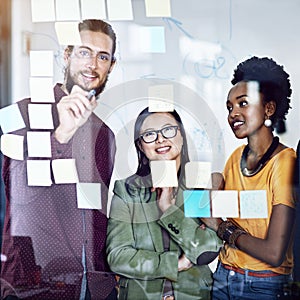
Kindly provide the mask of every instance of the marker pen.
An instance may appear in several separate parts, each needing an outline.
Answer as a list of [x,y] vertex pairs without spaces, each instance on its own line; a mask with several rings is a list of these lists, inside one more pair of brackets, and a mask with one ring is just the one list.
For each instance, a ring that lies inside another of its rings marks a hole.
[[91,99],[94,95],[95,97],[96,91],[95,89],[91,89],[93,90],[89,91],[88,96],[87,95],[88,100],[92,100]]

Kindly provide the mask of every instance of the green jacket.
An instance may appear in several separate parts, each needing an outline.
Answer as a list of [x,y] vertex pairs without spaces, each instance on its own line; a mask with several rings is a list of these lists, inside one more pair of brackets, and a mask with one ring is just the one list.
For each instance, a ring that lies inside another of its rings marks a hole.
[[[221,246],[222,242],[213,231],[207,228],[204,230],[200,228],[198,219],[186,218],[183,211],[183,193],[180,188],[176,200],[176,205],[171,206],[162,216],[156,202],[156,192],[151,193],[150,188],[144,187],[140,178],[136,176],[134,186],[130,184],[130,194],[124,180],[115,181],[114,191],[108,224],[107,248],[108,262],[112,271],[120,275],[120,299],[137,300],[149,299],[158,300],[162,299],[162,293],[165,279],[171,280],[176,300],[203,299],[210,299],[210,293],[212,282],[211,271],[207,265],[195,265],[186,271],[178,272],[178,258],[183,252],[190,261],[196,264],[198,256],[206,251],[218,251]],[[165,252],[163,247],[162,228],[167,230],[171,238],[169,251]]]

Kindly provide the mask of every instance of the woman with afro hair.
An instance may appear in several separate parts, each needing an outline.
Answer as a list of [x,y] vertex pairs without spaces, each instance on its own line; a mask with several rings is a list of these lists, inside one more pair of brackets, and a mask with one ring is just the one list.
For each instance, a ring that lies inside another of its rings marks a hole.
[[277,299],[283,295],[283,287],[290,282],[293,268],[293,230],[295,219],[295,208],[296,200],[293,191],[293,174],[296,157],[295,151],[281,143],[278,137],[274,136],[273,129],[279,121],[283,121],[290,108],[290,102],[291,90],[289,76],[280,65],[270,58],[251,57],[238,65],[232,80],[233,87],[229,91],[226,104],[228,112],[228,122],[236,138],[241,139],[247,138],[247,145],[240,146],[233,152],[226,163],[223,174],[225,182],[225,190],[238,190],[240,201],[246,190],[261,203],[267,205],[267,212],[264,217],[255,215],[250,218],[229,218],[225,221],[208,219],[204,220],[208,226],[216,230],[219,237],[225,241],[224,246],[220,251],[218,268],[214,274],[213,293],[213,299]]

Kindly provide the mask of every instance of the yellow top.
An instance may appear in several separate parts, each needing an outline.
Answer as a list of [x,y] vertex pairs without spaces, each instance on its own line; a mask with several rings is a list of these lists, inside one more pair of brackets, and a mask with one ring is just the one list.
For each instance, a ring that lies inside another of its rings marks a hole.
[[[240,161],[243,149],[244,145],[236,149],[232,154],[226,163],[224,171],[225,187],[226,190],[267,190],[268,218],[246,219],[234,218],[229,220],[241,227],[253,236],[264,239],[267,233],[273,205],[283,204],[295,208],[296,201],[294,198],[292,189],[293,179],[293,172],[295,163],[296,155],[295,151],[291,148],[284,149],[269,160],[262,170],[252,177],[243,176],[240,169]],[[226,244],[222,249],[220,255],[220,259],[222,263],[240,268],[254,270],[270,270],[282,274],[291,274],[293,265],[293,244],[291,240],[288,248],[285,259],[281,266],[277,267],[273,267],[237,249],[230,247]]]

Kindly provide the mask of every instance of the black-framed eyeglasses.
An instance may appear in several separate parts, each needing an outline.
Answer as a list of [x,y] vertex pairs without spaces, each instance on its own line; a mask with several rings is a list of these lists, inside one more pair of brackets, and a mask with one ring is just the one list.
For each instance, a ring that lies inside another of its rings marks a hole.
[[89,59],[94,58],[96,57],[98,62],[104,63],[112,61],[111,60],[111,55],[105,52],[96,52],[91,49],[90,48],[81,46],[82,47],[76,48],[74,49],[74,53],[77,58],[82,59]]
[[169,139],[175,137],[179,128],[179,126],[168,126],[159,130],[155,130],[147,131],[140,135],[140,138],[146,143],[151,143],[157,140],[158,136],[158,133],[162,133],[161,134],[164,138]]

